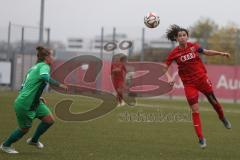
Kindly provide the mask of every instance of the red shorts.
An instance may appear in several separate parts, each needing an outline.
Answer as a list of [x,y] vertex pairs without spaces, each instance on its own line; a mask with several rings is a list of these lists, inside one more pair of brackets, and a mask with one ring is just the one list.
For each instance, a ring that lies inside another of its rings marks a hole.
[[113,85],[116,90],[121,89],[124,87],[124,81],[122,80],[113,80]]
[[184,84],[184,88],[186,97],[189,104],[190,105],[192,105],[198,103],[198,99],[199,95],[198,93],[199,91],[204,94],[212,93],[213,92],[212,85],[211,81],[207,78],[209,77],[205,77],[191,84]]

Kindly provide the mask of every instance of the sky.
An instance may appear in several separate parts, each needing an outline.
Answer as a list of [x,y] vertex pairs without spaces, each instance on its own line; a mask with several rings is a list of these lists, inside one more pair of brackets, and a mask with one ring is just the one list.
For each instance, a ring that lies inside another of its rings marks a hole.
[[[100,34],[101,26],[105,27],[105,33],[112,33],[112,27],[117,27],[117,33],[126,33],[131,37],[141,37],[141,29],[144,27],[143,18],[148,12],[152,11],[159,15],[160,19],[160,25],[155,29],[146,29],[147,36],[158,37],[163,36],[168,26],[172,24],[176,24],[187,28],[195,23],[201,18],[210,18],[220,25],[225,25],[228,23],[233,22],[240,26],[240,0],[83,0],[45,0],[45,27],[51,27],[51,39],[64,41],[68,38],[87,38],[91,39]],[[0,32],[4,32],[3,28],[7,29],[9,21],[15,24],[18,24],[30,26],[38,26],[40,17],[40,0],[0,0]],[[0,34],[0,36],[5,34]]]

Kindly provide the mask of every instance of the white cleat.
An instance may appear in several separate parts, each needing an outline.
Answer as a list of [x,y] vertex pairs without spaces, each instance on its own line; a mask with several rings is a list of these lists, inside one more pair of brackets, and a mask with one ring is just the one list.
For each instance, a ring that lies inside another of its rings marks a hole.
[[121,107],[121,103],[119,103],[118,102],[117,107]]
[[123,100],[120,105],[123,106],[127,105],[126,104]]
[[11,154],[18,154],[19,152],[15,150],[15,149],[11,147],[7,147],[3,146],[3,144],[0,145],[0,150],[1,150],[6,153]]
[[201,148],[204,149],[207,147],[206,139],[204,137],[203,139],[199,139],[199,143]]
[[26,140],[27,144],[32,145],[39,149],[45,148],[44,147],[44,145],[40,142],[35,143],[30,140],[32,140],[31,138],[27,139],[27,142]]

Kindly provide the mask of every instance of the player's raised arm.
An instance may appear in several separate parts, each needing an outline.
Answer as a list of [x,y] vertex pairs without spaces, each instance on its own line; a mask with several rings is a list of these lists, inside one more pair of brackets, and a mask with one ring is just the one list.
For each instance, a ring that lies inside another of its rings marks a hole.
[[213,56],[217,55],[224,56],[228,58],[232,57],[231,56],[231,54],[230,53],[222,52],[217,51],[213,50],[201,49],[203,50],[200,49],[201,52],[202,50],[202,53],[208,56]]

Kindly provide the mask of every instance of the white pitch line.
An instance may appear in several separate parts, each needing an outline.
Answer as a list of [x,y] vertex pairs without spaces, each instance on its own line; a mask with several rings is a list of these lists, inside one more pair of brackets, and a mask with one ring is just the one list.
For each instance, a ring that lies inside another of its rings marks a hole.
[[[136,108],[137,106],[144,107],[159,108],[171,109],[184,110],[187,108],[178,107],[174,106],[170,106],[156,105],[145,104],[141,103],[142,104],[138,103],[137,102]],[[240,113],[240,110],[236,110],[228,109],[224,108],[224,112],[231,113]],[[201,108],[201,106],[199,107],[200,109],[200,111],[211,112],[215,112],[213,108],[211,109],[205,108]]]

